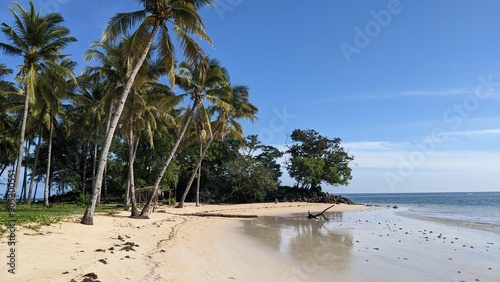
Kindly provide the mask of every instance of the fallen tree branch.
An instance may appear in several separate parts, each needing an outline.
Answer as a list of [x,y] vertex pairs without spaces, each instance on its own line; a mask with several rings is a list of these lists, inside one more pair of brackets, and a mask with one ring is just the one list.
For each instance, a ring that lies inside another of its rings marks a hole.
[[250,215],[232,214],[223,214],[205,213],[188,213],[186,214],[180,214],[178,215],[186,216],[190,216],[209,217],[216,217],[235,218],[256,218],[259,216],[255,215]]
[[331,206],[327,208],[320,213],[316,214],[311,214],[309,210],[308,213],[308,214],[307,218],[310,219],[314,219],[312,218],[316,219],[321,215],[326,221],[330,221],[329,220],[324,214],[325,212],[334,206],[336,205],[331,205]]

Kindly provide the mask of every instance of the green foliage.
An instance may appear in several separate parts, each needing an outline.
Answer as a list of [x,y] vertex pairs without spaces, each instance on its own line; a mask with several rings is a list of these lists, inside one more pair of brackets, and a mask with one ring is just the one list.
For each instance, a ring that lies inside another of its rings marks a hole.
[[170,199],[166,198],[163,200],[163,204],[166,205],[174,206],[178,203],[177,202],[175,198],[171,198],[170,200],[170,204],[169,201],[169,200]]
[[86,207],[90,201],[90,194],[85,194],[81,193],[76,200],[76,205],[80,207]]
[[324,182],[331,185],[347,185],[352,178],[349,164],[353,161],[354,157],[349,155],[340,145],[341,139],[339,138],[329,139],[310,129],[304,130],[297,129],[292,132],[291,138],[294,144],[290,146],[287,152],[291,156],[287,165],[287,169],[291,177],[295,179],[299,187],[312,189],[321,190],[320,184]]
[[[55,204],[50,207],[45,207],[41,204],[35,204],[31,205],[23,204],[17,204],[14,214],[14,218],[10,217],[10,213],[4,208],[0,210],[0,235],[6,231],[6,227],[12,224],[12,219],[14,219],[14,226],[23,226],[34,230],[38,230],[43,226],[50,225],[70,218],[77,215],[81,215],[84,211],[85,207],[73,204]],[[116,210],[116,206],[112,205],[102,205],[96,208],[96,212],[113,212]],[[1,207],[6,207],[6,202],[0,202]]]
[[324,174],[325,166],[325,160],[321,158],[311,157],[313,156],[307,157],[298,156],[291,159],[291,164],[289,170],[290,176],[296,179],[300,179],[297,181],[300,182],[302,186],[309,187],[314,187],[318,185],[322,180]]
[[278,159],[283,156],[283,152],[272,146],[264,145],[259,141],[257,135],[248,135],[245,141],[245,148],[247,152],[246,155],[251,156],[269,170],[275,182],[279,184],[279,179],[282,175],[281,168],[280,164],[278,164]]
[[266,199],[267,194],[277,189],[278,185],[277,176],[274,165],[277,165],[279,170],[276,160],[282,154],[278,153],[271,157],[269,152],[280,152],[276,149],[272,151],[269,146],[261,146],[256,136],[248,136],[246,142],[246,154],[242,154],[238,151],[231,160],[224,162],[221,179],[217,182],[225,184],[226,189],[219,195],[223,201],[239,203],[262,202]]
[[[129,162],[129,140],[138,140],[134,170],[136,187],[149,186],[158,175],[179,134],[179,130],[189,111],[177,105],[185,95],[200,104],[194,108],[201,119],[200,136],[214,141],[204,159],[201,176],[202,193],[218,201],[246,202],[261,201],[277,186],[281,172],[277,159],[283,155],[277,148],[262,145],[254,136],[243,142],[243,128],[237,121],[241,119],[256,120],[257,108],[249,102],[249,88],[243,85],[231,85],[228,72],[217,60],[206,57],[197,40],[191,40],[194,35],[212,44],[205,30],[197,9],[210,4],[211,0],[191,1],[142,1],[144,11],[137,13],[120,13],[110,20],[100,42],[92,44],[92,48],[85,54],[86,60],[93,60],[96,64],[85,69],[81,77],[75,79],[73,74],[74,62],[59,52],[76,40],[63,25],[63,17],[57,13],[37,13],[32,2],[26,11],[17,3],[12,10],[15,23],[12,27],[4,23],[1,30],[10,43],[0,43],[0,51],[6,54],[25,58],[15,83],[3,81],[4,77],[12,75],[12,70],[0,63],[0,171],[13,164],[18,148],[16,139],[39,144],[38,164],[31,148],[27,157],[20,162],[36,182],[48,178],[51,188],[59,188],[57,195],[51,197],[50,202],[67,201],[61,194],[72,190],[71,200],[76,202],[75,210],[88,205],[90,188],[97,161],[94,157],[103,151],[105,132],[124,86],[139,55],[146,51],[147,38],[156,25],[162,27],[154,38],[153,48],[136,77],[123,114],[118,126],[108,157],[103,185],[103,198],[123,195],[127,181]],[[174,190],[183,189],[199,156],[199,147],[183,144],[184,148],[176,154],[160,183],[161,187]],[[55,212],[30,206],[19,208],[20,220],[34,221],[40,224],[49,224],[60,219]],[[177,64],[178,72],[174,74],[175,58],[169,32],[175,33],[180,42],[184,62]],[[168,86],[160,83],[162,76],[167,76],[187,93],[176,96]],[[24,97],[28,102],[26,134],[20,137]],[[53,129],[52,152],[48,150],[49,129]],[[246,154],[240,149],[244,142],[250,148]]]

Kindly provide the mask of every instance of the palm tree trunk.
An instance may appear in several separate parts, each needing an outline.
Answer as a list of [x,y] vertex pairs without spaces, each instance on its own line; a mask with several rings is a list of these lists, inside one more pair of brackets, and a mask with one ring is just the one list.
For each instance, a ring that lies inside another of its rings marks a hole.
[[31,204],[32,200],[31,198],[33,186],[33,182],[34,182],[37,169],[38,161],[40,150],[41,136],[39,136],[38,141],[36,148],[35,158],[34,160],[33,169],[31,177],[28,195],[27,204]]
[[199,207],[200,205],[200,192],[201,174],[201,166],[203,159],[204,155],[203,154],[203,149],[201,145],[203,143],[200,143],[200,161],[199,159],[200,164],[198,168],[198,171],[197,176],[198,174],[197,180],[196,199],[196,207]]
[[49,199],[50,179],[51,159],[52,144],[53,132],[52,121],[50,121],[49,130],[49,141],[48,148],[47,167],[46,178],[44,190],[44,206],[47,207],[49,206]]
[[[107,184],[107,180],[106,182],[107,176],[107,163],[105,167],[104,166],[103,178],[103,182],[104,190],[108,189],[107,188],[106,186]],[[102,189],[99,189],[98,196],[97,194],[96,206],[100,206],[101,202]]]
[[35,202],[36,202],[36,196],[38,188],[39,182],[37,181],[35,186],[35,190],[34,192],[32,201]]
[[202,153],[200,157],[197,165],[193,172],[187,185],[183,195],[180,201],[176,207],[177,208],[183,208],[184,202],[187,195],[189,191],[194,180],[196,174],[201,167],[202,161],[206,154],[210,145],[213,140],[213,135],[212,135],[209,140]]
[[92,187],[94,187],[95,183],[97,168],[98,142],[98,128],[96,127],[94,139],[94,152],[93,159],[92,178]]
[[89,154],[90,138],[87,140],[87,144],[84,146],[83,161],[82,182],[82,195],[85,195],[86,186],[87,168],[87,159]]
[[128,174],[131,199],[132,206],[131,211],[131,217],[135,217],[139,215],[139,211],[137,207],[136,199],[135,194],[135,187],[134,166],[135,156],[137,148],[138,142],[139,141],[135,141],[133,129],[133,117],[130,118],[129,133],[129,169]]
[[105,142],[101,153],[97,171],[96,180],[94,185],[91,199],[81,221],[82,224],[93,225],[93,217],[97,201],[97,197],[101,189],[102,180],[107,160],[107,157],[115,131],[129,93],[130,93],[133,84],[136,76],[139,70],[142,66],[148,54],[154,40],[154,38],[159,28],[160,22],[157,20],[152,30],[144,51],[132,71],[121,96],[116,112],[113,113],[113,117],[110,126],[106,132]]
[[[111,123],[111,120],[113,116],[115,105],[112,103],[111,102],[109,109],[109,113],[111,113],[108,117],[106,123],[106,131],[108,131],[110,127]],[[105,197],[107,194],[107,181],[106,183],[107,175],[107,163],[106,163],[104,168],[103,177],[103,183],[105,193],[104,191]],[[96,206],[100,206],[101,204],[102,193],[102,189],[100,189],[98,195],[97,199]]]
[[128,210],[128,206],[130,203],[130,177],[127,177],[126,191],[124,195],[124,205],[126,210]]
[[199,105],[200,101],[196,98],[193,104],[194,105],[190,108],[190,112],[187,119],[184,124],[174,146],[171,151],[170,154],[156,179],[154,186],[153,191],[146,204],[143,208],[139,217],[144,218],[149,218],[149,213],[151,204],[156,194],[163,176],[167,169],[177,150],[183,138],[192,118],[194,115],[195,111],[194,109]]
[[28,139],[26,142],[26,146],[27,150],[25,152],[25,167],[23,180],[22,189],[20,197],[20,201],[21,201],[25,202],[26,198],[26,193],[27,185],[28,179],[27,181],[28,175],[28,169],[27,169],[29,166],[28,162],[29,152],[31,148],[31,143]]
[[15,186],[13,196],[11,197],[15,200],[18,192],[21,166],[22,164],[24,146],[24,142],[28,112],[29,101],[29,97],[28,86],[26,90],[26,91],[24,107],[21,126],[21,130],[19,142],[18,156],[16,170],[15,169],[14,188]]

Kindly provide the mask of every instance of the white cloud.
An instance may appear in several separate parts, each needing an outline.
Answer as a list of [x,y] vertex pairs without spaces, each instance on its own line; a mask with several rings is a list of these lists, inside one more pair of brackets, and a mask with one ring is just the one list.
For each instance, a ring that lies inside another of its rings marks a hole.
[[447,135],[452,136],[483,136],[500,135],[500,129],[486,129],[482,130],[478,130],[460,131],[450,131],[446,133]]
[[445,96],[466,95],[473,94],[475,90],[471,89],[462,88],[464,89],[459,89],[449,88],[451,89],[431,90],[419,90],[405,91],[403,92],[385,96],[384,98],[410,97],[435,96]]
[[[500,191],[500,150],[494,149],[488,150],[480,144],[476,144],[473,149],[457,148],[450,150],[443,150],[442,146],[420,147],[416,144],[407,142],[367,141],[365,142],[347,142],[342,144],[349,153],[355,157],[352,167],[353,179],[348,187],[332,187],[323,185],[324,190],[332,193],[367,192],[407,192],[430,191]],[[489,129],[451,132],[455,138],[466,139],[472,136],[496,136],[500,134],[500,129]],[[284,185],[293,185],[294,181],[284,172],[282,179]],[[281,149],[286,149],[285,145],[276,145]],[[450,138],[445,142],[454,142]]]
[[[500,191],[500,151],[464,150],[443,151],[435,150],[421,150],[407,143],[381,142],[355,142],[344,144],[355,157],[356,164],[353,168],[353,179],[348,187],[329,187],[325,189],[332,193],[367,192],[456,191]],[[456,135],[468,136],[472,135],[477,136],[496,134],[500,134],[500,130],[463,131]]]

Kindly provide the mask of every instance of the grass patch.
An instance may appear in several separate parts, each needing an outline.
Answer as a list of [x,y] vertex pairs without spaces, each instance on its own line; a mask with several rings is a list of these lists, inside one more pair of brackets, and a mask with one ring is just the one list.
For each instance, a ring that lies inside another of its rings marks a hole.
[[[22,204],[17,204],[15,211],[15,226],[21,226],[35,230],[39,230],[41,226],[45,226],[62,221],[74,216],[83,216],[86,208],[85,206],[79,205],[72,203],[60,203],[54,204],[50,207],[45,207],[41,204],[37,203],[32,205]],[[1,208],[0,213],[0,234],[3,234],[7,230],[6,227],[12,223],[12,219],[6,208],[7,203],[1,200],[0,205]],[[112,214],[117,212],[119,209],[116,204],[107,204],[96,207],[95,213],[108,213]]]

